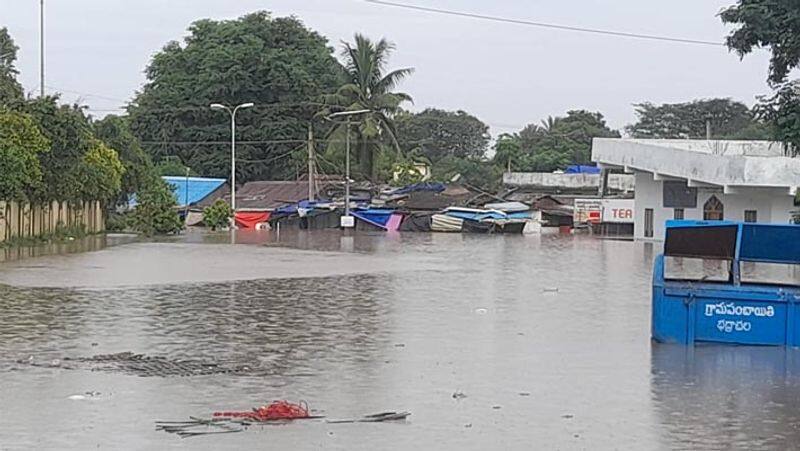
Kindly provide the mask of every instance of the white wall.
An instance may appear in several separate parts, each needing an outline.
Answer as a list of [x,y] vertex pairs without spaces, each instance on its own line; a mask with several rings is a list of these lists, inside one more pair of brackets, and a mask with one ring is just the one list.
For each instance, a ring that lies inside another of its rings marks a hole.
[[[737,188],[738,194],[723,194],[722,189],[698,188],[697,207],[692,209],[684,208],[684,219],[703,220],[703,205],[713,194],[724,204],[724,220],[744,221],[744,210],[756,210],[758,222],[788,223],[791,216],[791,211],[798,208],[793,206],[793,198],[785,189],[751,188]],[[665,222],[674,218],[674,208],[663,208],[663,181],[653,181],[653,173],[636,171],[635,176],[636,191],[635,196],[635,226],[634,235],[636,239],[651,239],[644,236],[644,225],[645,209],[650,208],[654,209],[654,235],[652,239],[662,240],[664,236]]]

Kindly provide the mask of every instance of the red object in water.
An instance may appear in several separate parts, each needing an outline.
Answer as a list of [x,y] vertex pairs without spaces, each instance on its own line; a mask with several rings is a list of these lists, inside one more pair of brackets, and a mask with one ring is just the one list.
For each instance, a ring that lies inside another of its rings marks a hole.
[[265,223],[269,221],[271,214],[270,212],[246,212],[240,211],[235,213],[235,219],[236,223],[240,228],[251,229],[256,228],[257,224],[261,223]]
[[303,401],[296,404],[285,401],[275,401],[270,404],[256,408],[251,411],[236,411],[214,412],[212,417],[233,418],[244,418],[256,421],[265,421],[309,418],[309,411],[307,403]]

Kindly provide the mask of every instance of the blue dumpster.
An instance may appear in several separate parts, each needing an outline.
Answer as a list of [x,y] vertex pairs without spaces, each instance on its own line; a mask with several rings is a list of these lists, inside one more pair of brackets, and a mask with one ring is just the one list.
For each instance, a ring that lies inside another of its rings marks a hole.
[[664,254],[657,256],[654,266],[652,301],[652,336],[656,341],[689,344],[696,342],[714,342],[759,345],[800,345],[800,320],[797,305],[800,300],[800,226],[719,221],[667,221]]

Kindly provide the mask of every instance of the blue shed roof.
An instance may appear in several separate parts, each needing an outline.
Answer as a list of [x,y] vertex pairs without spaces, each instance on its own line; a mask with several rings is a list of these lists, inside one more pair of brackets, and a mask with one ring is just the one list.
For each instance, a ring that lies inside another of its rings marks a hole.
[[177,203],[182,206],[188,204],[193,204],[203,199],[225,183],[226,179],[194,177],[168,176],[163,176],[162,179],[166,181],[172,187]]

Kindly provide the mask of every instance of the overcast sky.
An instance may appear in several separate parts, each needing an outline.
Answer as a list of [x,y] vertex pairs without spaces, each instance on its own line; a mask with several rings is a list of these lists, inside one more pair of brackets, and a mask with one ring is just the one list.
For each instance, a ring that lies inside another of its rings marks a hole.
[[[374,38],[386,37],[398,46],[390,62],[392,67],[415,67],[416,73],[400,87],[415,98],[414,110],[430,107],[467,110],[490,125],[493,133],[514,131],[531,122],[578,108],[601,111],[615,129],[634,121],[633,102],[678,102],[707,97],[730,97],[752,105],[757,95],[769,92],[766,83],[768,56],[763,50],[742,60],[725,48],[622,38],[498,23],[379,6],[359,0],[46,0],[46,83],[48,90],[62,92],[66,101],[80,100],[100,115],[122,106],[144,82],[143,72],[152,55],[169,41],[182,38],[189,23],[202,18],[231,19],[256,10],[268,10],[277,16],[294,15],[337,45],[358,31]],[[722,42],[727,31],[716,14],[735,0],[672,0],[668,2],[633,0],[436,0],[394,0],[403,3],[542,22]],[[26,92],[38,90],[38,0],[0,0],[0,26],[7,26],[20,48],[18,67]]]

